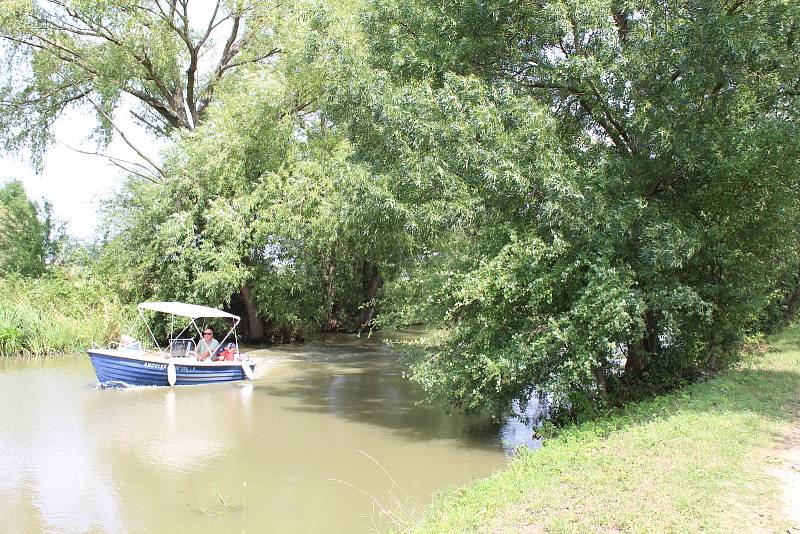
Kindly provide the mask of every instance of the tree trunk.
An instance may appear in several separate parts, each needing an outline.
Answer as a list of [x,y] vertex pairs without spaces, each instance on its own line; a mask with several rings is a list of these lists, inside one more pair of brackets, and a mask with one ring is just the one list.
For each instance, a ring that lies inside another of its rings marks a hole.
[[339,312],[339,304],[336,300],[335,294],[336,292],[336,285],[334,276],[336,272],[336,250],[334,246],[331,252],[322,274],[326,294],[325,295],[328,300],[329,306],[328,316],[324,319],[323,328],[324,331],[331,332],[338,330],[340,326],[338,318]]
[[630,393],[635,393],[635,388],[640,384],[646,369],[646,358],[651,355],[657,353],[660,349],[660,343],[658,337],[658,326],[655,314],[652,309],[648,309],[645,313],[645,325],[646,329],[643,337],[637,342],[628,347],[627,356],[624,372],[623,379]]
[[258,314],[253,295],[248,285],[243,285],[240,291],[240,295],[244,304],[246,313],[246,321],[249,341],[262,341],[265,336],[264,320]]
[[603,398],[606,399],[608,398],[608,387],[606,379],[606,372],[605,365],[593,365],[591,369],[596,382],[600,392]]
[[642,347],[640,343],[636,343],[629,347],[628,347],[624,372],[623,379],[626,386],[629,390],[638,385],[642,377],[645,366],[642,354]]
[[658,338],[658,326],[655,314],[652,309],[648,309],[645,314],[645,318],[646,332],[644,342],[645,350],[652,355],[660,351],[660,342]]
[[800,304],[800,282],[798,282],[793,292],[787,297],[785,301],[786,310],[786,316],[782,318],[785,320],[792,320],[795,316],[797,312],[798,308],[798,304]]
[[371,322],[375,314],[375,305],[374,301],[376,297],[382,281],[378,266],[374,263],[367,261],[363,264],[364,282],[364,306],[360,322],[360,328],[364,328],[367,324]]

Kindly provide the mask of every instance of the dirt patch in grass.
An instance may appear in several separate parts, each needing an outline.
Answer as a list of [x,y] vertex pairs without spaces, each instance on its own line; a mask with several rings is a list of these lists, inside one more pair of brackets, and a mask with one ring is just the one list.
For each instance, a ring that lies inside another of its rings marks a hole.
[[781,512],[789,519],[791,526],[787,532],[800,534],[800,396],[793,406],[793,411],[798,416],[794,423],[790,425],[784,435],[778,439],[772,452],[773,464],[766,472],[770,475],[775,477],[781,482],[782,492],[781,498],[783,506]]

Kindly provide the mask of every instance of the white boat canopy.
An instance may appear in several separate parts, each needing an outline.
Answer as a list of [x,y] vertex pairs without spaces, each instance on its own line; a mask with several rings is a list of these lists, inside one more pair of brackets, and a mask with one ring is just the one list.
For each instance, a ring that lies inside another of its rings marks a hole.
[[219,317],[235,319],[238,323],[240,317],[217,309],[205,306],[176,302],[145,302],[138,305],[139,310],[150,310],[194,319],[201,318],[215,318]]

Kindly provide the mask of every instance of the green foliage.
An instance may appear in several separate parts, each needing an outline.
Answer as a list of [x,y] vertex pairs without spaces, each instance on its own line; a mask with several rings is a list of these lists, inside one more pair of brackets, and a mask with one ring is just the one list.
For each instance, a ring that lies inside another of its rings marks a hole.
[[251,67],[267,64],[282,51],[287,33],[276,27],[294,20],[292,8],[277,2],[221,1],[213,10],[195,3],[136,1],[112,2],[41,0],[0,2],[0,34],[4,66],[0,80],[0,145],[7,150],[27,149],[35,163],[41,164],[43,154],[53,140],[52,125],[65,110],[77,109],[94,114],[96,121],[95,138],[102,147],[110,142],[115,128],[111,119],[116,108],[130,109],[133,119],[153,135],[165,137],[176,131],[191,130],[203,121],[218,89],[232,74],[243,75]]
[[37,276],[43,273],[47,262],[54,259],[62,240],[59,229],[52,217],[49,204],[45,203],[40,207],[28,199],[22,184],[18,181],[12,181],[0,187],[0,246],[5,252],[0,260],[0,276],[17,274],[23,276]]
[[[276,331],[329,328],[350,323],[364,300],[364,265],[382,262],[378,269],[392,269],[392,257],[402,253],[402,236],[389,245],[390,235],[380,234],[385,222],[397,217],[373,195],[364,173],[350,167],[343,159],[347,144],[333,143],[315,133],[299,151],[289,139],[282,147],[279,136],[291,138],[291,131],[269,133],[272,148],[283,152],[267,169],[246,172],[232,164],[237,158],[229,153],[240,148],[236,141],[227,143],[221,166],[215,167],[205,153],[215,158],[220,151],[207,152],[203,146],[215,125],[213,121],[185,146],[194,155],[186,161],[192,171],[176,170],[176,174],[191,175],[194,179],[174,178],[159,184],[131,181],[127,194],[113,202],[108,215],[120,228],[104,248],[105,275],[117,281],[128,299],[181,300],[228,307],[244,285],[251,287],[261,314]],[[260,172],[249,181],[242,180],[239,173]],[[267,159],[267,151],[261,151],[259,156]]]
[[518,532],[522,531],[565,532],[731,532],[747,526],[777,533],[787,528],[778,480],[763,474],[775,468],[785,446],[787,425],[796,421],[795,403],[800,372],[800,330],[795,326],[770,339],[776,349],[717,377],[641,402],[634,402],[608,416],[557,430],[551,426],[540,450],[520,450],[508,467],[493,476],[456,489],[442,492],[418,523],[404,530],[411,532]]
[[[105,211],[107,231],[97,269],[127,301],[174,299],[248,311],[252,332],[263,318],[276,337],[293,338],[304,331],[424,322],[443,334],[416,362],[414,377],[434,395],[470,411],[507,411],[513,399],[524,403],[533,391],[545,392],[556,406],[590,415],[613,404],[678,386],[727,365],[750,333],[779,323],[800,306],[798,91],[800,68],[799,12],[796,3],[764,0],[755,3],[572,1],[553,2],[380,0],[340,2],[221,3],[223,55],[208,72],[197,59],[214,48],[211,30],[177,11],[139,2],[41,2],[0,3],[0,35],[9,46],[0,111],[0,138],[8,148],[28,146],[37,157],[48,143],[52,120],[74,102],[89,101],[97,113],[101,141],[109,139],[111,114],[126,93],[138,100],[137,119],[159,136],[171,135],[157,178],[133,175]],[[19,337],[13,328],[2,339]]]
[[133,307],[123,305],[109,287],[87,272],[78,270],[72,272],[60,269],[50,269],[47,274],[37,279],[10,277],[0,279],[0,356],[43,355],[76,352],[84,350],[93,344],[105,346],[109,341],[118,340],[122,330],[131,326],[136,315]]
[[165,156],[166,178],[157,184],[131,178],[121,196],[108,205],[106,225],[110,230],[103,256],[104,276],[116,281],[126,299],[182,300],[216,306],[241,308],[249,298],[277,337],[292,338],[307,330],[355,328],[370,320],[369,307],[381,282],[407,254],[407,238],[403,231],[405,213],[386,192],[385,178],[371,174],[367,167],[349,161],[352,150],[348,141],[319,115],[320,89],[331,60],[319,43],[347,33],[346,21],[340,22],[326,5],[296,3],[277,31],[285,45],[279,58],[268,65],[250,67],[245,74],[224,81],[201,126],[183,134]]
[[415,365],[415,378],[433,394],[467,410],[507,410],[511,399],[525,401],[532,390],[548,392],[556,404],[573,409],[592,409],[681,384],[725,364],[748,333],[759,327],[765,310],[789,291],[777,289],[797,273],[798,189],[800,185],[796,82],[800,73],[798,44],[792,37],[798,22],[798,8],[782,2],[760,2],[758,9],[712,2],[629,5],[605,1],[531,3],[450,1],[433,6],[417,0],[373,0],[363,16],[368,53],[346,56],[338,78],[331,81],[330,117],[345,124],[359,160],[389,177],[390,192],[410,214],[419,263],[387,288],[386,297],[407,296],[424,287],[429,298],[397,310],[394,317],[425,317],[450,334]]

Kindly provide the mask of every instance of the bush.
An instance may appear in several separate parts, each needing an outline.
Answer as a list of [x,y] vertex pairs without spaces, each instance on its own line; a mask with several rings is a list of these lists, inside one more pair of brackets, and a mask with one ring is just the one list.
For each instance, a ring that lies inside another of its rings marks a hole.
[[111,340],[119,337],[121,329],[133,322],[135,308],[121,303],[119,299],[107,286],[85,274],[59,269],[37,279],[14,277],[0,279],[0,356],[41,355],[82,351],[93,344],[105,345]]

